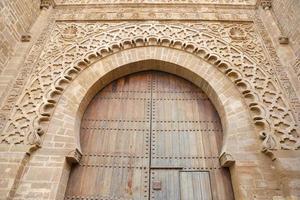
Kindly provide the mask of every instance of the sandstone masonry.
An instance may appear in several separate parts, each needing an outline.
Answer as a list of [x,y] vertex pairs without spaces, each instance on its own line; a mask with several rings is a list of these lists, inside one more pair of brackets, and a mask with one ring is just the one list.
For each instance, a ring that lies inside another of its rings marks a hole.
[[0,2],[0,195],[0,199],[64,199],[64,194],[71,168],[80,162],[81,156],[79,130],[81,118],[92,97],[111,81],[125,75],[147,69],[152,70],[160,70],[176,74],[192,82],[205,92],[216,107],[223,124],[224,143],[220,157],[221,165],[230,169],[235,198],[239,200],[257,199],[268,200],[291,200],[300,199],[300,75],[299,47],[300,5],[297,0],[282,1],[278,0],[175,0],[118,1],[104,0],[63,0],[45,1],[31,0],[13,1],[5,0]]

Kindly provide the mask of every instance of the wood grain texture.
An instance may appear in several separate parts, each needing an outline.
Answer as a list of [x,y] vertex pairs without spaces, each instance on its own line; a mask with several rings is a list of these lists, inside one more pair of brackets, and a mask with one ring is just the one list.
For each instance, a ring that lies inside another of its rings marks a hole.
[[180,186],[181,194],[181,200],[212,200],[212,196],[210,180],[209,172],[201,171],[202,172],[194,171],[195,172],[187,171],[182,171],[184,172],[180,172]]
[[[148,71],[134,74],[124,77],[112,82],[96,95],[89,105],[83,117],[81,127],[81,143],[83,154],[82,162],[72,170],[67,188],[65,199],[83,198],[88,199],[110,199],[119,200],[124,199],[187,200],[208,199],[233,200],[233,194],[228,170],[221,168],[218,159],[222,141],[222,129],[218,115],[208,98],[201,90],[189,82],[173,75],[155,71]],[[160,181],[162,185],[162,190],[153,190],[151,182]]]

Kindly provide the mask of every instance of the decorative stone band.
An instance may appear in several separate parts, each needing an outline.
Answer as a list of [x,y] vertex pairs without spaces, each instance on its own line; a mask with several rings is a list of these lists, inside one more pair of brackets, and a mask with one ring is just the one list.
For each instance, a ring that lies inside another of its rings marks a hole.
[[257,0],[232,0],[228,1],[222,0],[133,0],[135,1],[127,0],[54,0],[57,6],[58,5],[86,5],[107,4],[142,4],[140,3],[149,4],[204,4],[223,5],[255,5]]
[[[279,149],[299,149],[300,145],[299,131],[293,115],[278,85],[260,64],[256,63],[252,58],[236,47],[210,33],[198,30],[181,25],[141,23],[139,24],[126,24],[116,27],[109,28],[104,31],[100,31],[94,30],[94,34],[87,35],[81,43],[74,42],[60,55],[56,56],[54,60],[49,60],[38,72],[32,75],[13,111],[9,122],[1,135],[1,143],[14,144],[27,144],[31,145],[40,144],[40,134],[36,130],[41,127],[45,130],[54,110],[55,106],[64,90],[71,81],[75,79],[80,72],[99,60],[116,52],[131,48],[137,48],[141,46],[164,46],[168,48],[175,48],[197,56],[205,60],[213,65],[217,68],[234,83],[248,106],[255,126],[262,136],[264,152]],[[69,41],[76,35],[76,28],[72,31],[69,31],[67,36]],[[236,35],[236,37],[243,38],[243,36]]]
[[300,58],[298,58],[293,66],[294,69],[296,73],[298,80],[300,80]]

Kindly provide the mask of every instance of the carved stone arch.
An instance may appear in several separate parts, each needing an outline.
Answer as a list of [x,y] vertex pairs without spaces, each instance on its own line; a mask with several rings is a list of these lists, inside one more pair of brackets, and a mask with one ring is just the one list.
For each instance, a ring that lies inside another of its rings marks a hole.
[[[254,147],[259,151],[259,147],[256,145],[258,141],[255,134],[256,131],[252,122],[247,105],[244,101],[235,85],[221,72],[213,65],[202,59],[190,53],[176,49],[158,46],[145,46],[123,50],[92,63],[82,71],[79,74],[68,86],[64,91],[57,104],[52,118],[46,133],[54,137],[59,137],[62,131],[69,139],[64,150],[68,163],[79,162],[80,156],[80,139],[79,141],[81,119],[88,105],[95,94],[112,81],[126,75],[137,72],[147,70],[158,70],[174,74],[190,81],[201,88],[208,96],[219,114],[222,124],[224,134],[222,152],[220,155],[220,161],[223,167],[231,167],[237,157],[239,162],[242,156],[246,154],[249,148]],[[52,137],[46,136],[43,146],[46,149],[51,147]],[[236,187],[234,192],[237,197],[242,196],[240,187]],[[232,182],[235,186],[240,184],[240,178],[233,178]],[[231,170],[232,177],[238,177],[238,171]],[[247,143],[238,140],[241,138],[247,138]],[[67,185],[67,179],[63,179],[62,185]],[[62,127],[57,126],[59,123]],[[62,119],[64,123],[61,125]]]
[[[4,134],[1,139],[2,143],[27,144],[34,144],[39,143],[39,135],[37,130],[41,127],[47,129],[47,123],[50,119],[57,102],[67,85],[74,80],[79,73],[98,60],[115,53],[127,49],[135,48],[143,46],[162,46],[187,52],[203,59],[212,64],[227,76],[237,87],[240,91],[240,94],[245,98],[252,115],[253,124],[259,129],[265,140],[264,145],[270,140],[274,141],[263,148],[270,150],[277,149],[298,149],[300,145],[299,134],[296,129],[296,123],[293,115],[280,89],[264,69],[256,63],[250,56],[229,44],[225,41],[209,33],[203,32],[181,25],[159,24],[142,24],[128,24],[115,28],[109,29],[104,32],[96,32],[83,40],[80,44],[74,44],[65,49],[62,55],[58,55],[55,59],[49,61],[43,68],[37,69],[37,73],[32,75],[31,79],[19,101],[18,105],[13,111],[12,116],[4,131]],[[30,122],[35,119],[35,123]]]
[[[204,60],[184,51],[158,46],[147,46],[119,51],[113,55],[104,58],[92,64],[80,73],[75,80],[70,83],[60,98],[55,109],[54,116],[50,121],[48,133],[52,135],[59,135],[60,129],[56,126],[63,119],[68,119],[64,124],[62,128],[70,138],[68,145],[71,149],[81,149],[79,136],[81,119],[90,101],[101,89],[114,80],[132,73],[147,70],[157,70],[171,73],[190,81],[202,89],[208,96],[214,105],[220,116],[224,134],[222,153],[231,155],[233,158],[238,147],[241,153],[250,146],[256,144],[255,129],[247,106],[235,85],[215,67],[211,64]],[[241,136],[253,141],[247,144],[237,147],[238,139]]]

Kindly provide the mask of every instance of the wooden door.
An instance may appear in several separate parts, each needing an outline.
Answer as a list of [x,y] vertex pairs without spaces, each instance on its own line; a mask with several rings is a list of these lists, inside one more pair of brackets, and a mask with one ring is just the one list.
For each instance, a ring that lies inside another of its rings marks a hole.
[[142,199],[165,200],[211,200],[233,200],[229,171],[220,167],[218,157],[220,151],[222,138],[222,131],[219,117],[206,95],[198,88],[189,82],[176,76],[166,73],[154,71],[135,73],[112,82],[96,95],[89,105],[83,117],[81,127],[81,144],[83,155],[81,163],[72,169],[67,187],[65,199],[80,199],[127,200],[131,199],[138,200]]

